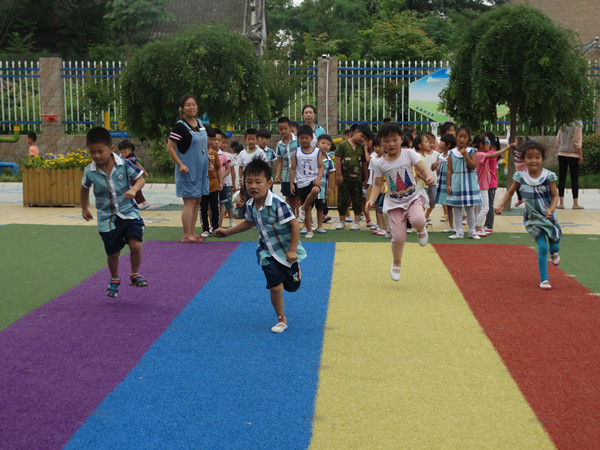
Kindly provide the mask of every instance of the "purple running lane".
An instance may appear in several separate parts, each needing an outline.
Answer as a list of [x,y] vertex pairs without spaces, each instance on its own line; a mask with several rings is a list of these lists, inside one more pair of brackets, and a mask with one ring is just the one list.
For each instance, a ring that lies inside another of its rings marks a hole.
[[149,282],[149,288],[131,288],[123,274],[129,274],[129,254],[121,258],[120,269],[123,281],[118,298],[112,300],[104,295],[110,272],[105,268],[80,284],[42,306],[0,332],[0,449],[13,449],[62,448],[74,433],[105,398],[126,376],[150,347],[194,296],[217,271],[237,246],[238,242],[218,242],[199,245],[152,241],[144,243],[142,272]]

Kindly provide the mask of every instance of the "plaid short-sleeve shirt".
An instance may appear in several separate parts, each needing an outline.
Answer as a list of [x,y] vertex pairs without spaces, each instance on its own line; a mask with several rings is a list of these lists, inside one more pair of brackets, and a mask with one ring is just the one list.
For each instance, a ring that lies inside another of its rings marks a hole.
[[[269,190],[264,204],[261,208],[257,210],[254,204],[254,199],[247,200],[246,209],[246,219],[254,223],[259,233],[259,238],[257,252],[259,265],[268,265],[267,258],[272,257],[280,263],[288,267],[293,265],[286,260],[286,254],[290,247],[291,237],[291,228],[288,222],[295,218],[294,214],[287,203]],[[299,241],[296,252],[298,257],[298,262],[302,261],[306,256],[306,252]]]
[[115,163],[109,177],[104,171],[98,169],[95,162],[90,163],[85,169],[82,181],[82,186],[89,190],[93,185],[93,190],[96,202],[98,221],[98,228],[100,232],[107,232],[115,229],[115,221],[118,216],[124,219],[141,219],[138,207],[133,199],[129,200],[124,199],[125,192],[130,189],[132,185],[131,180],[136,180],[143,175],[143,171],[128,161],[113,153],[112,155]]

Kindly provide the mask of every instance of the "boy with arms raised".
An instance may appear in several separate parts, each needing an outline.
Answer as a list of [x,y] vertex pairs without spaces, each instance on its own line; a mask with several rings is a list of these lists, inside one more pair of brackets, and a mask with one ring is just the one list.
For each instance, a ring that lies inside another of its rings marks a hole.
[[248,230],[256,225],[259,232],[259,238],[257,250],[258,262],[261,266],[267,281],[266,287],[270,290],[270,299],[277,316],[277,324],[270,329],[274,333],[283,333],[287,328],[287,320],[284,309],[283,291],[294,292],[300,287],[301,275],[298,263],[306,257],[306,253],[299,241],[299,225],[289,206],[270,190],[273,183],[271,166],[265,161],[257,158],[252,160],[246,167],[243,174],[249,199],[246,205],[246,213],[245,220],[228,229],[218,228],[215,232],[216,237],[225,237]]
[[102,127],[94,127],[87,133],[86,142],[89,154],[93,161],[85,168],[80,195],[82,210],[82,217],[87,221],[94,219],[89,210],[89,191],[93,184],[98,216],[98,229],[104,243],[111,279],[105,294],[110,297],[117,297],[120,284],[118,268],[120,251],[127,244],[130,249],[130,260],[131,264],[130,285],[138,287],[148,286],[148,282],[138,273],[142,258],[142,239],[144,225],[134,200],[136,193],[141,190],[145,183],[142,171],[128,161],[113,153],[114,148],[110,132]]

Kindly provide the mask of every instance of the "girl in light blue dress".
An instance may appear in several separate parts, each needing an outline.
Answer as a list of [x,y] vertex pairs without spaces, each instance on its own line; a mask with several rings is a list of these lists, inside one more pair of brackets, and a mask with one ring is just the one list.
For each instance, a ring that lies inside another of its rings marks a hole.
[[552,289],[548,278],[547,263],[548,252],[552,263],[557,267],[560,263],[559,251],[562,232],[555,211],[559,200],[556,182],[556,174],[542,167],[542,163],[546,153],[545,147],[540,143],[533,141],[526,141],[520,149],[527,170],[516,172],[514,176],[514,181],[495,210],[496,214],[501,214],[504,205],[509,202],[515,191],[519,189],[524,200],[525,210],[523,218],[526,229],[536,242],[538,247],[538,265],[540,276],[540,289]]

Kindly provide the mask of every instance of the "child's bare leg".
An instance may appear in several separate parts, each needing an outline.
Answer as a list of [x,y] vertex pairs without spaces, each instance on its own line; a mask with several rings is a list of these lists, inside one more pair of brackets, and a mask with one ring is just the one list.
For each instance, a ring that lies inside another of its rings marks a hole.
[[442,205],[445,207],[445,211],[448,218],[448,226],[449,228],[453,228],[454,224],[454,217],[453,208],[446,205]]
[[362,202],[362,208],[364,215],[366,223],[371,222],[370,212],[366,209],[366,205],[367,199],[363,197]]
[[321,208],[316,208],[317,220],[317,229],[322,229],[323,225],[323,215],[324,217],[323,209]]
[[120,252],[118,252],[111,255],[107,255],[107,262],[110,273],[112,278],[119,278],[119,274],[118,269]]
[[280,284],[270,289],[270,296],[271,302],[277,316],[277,321],[280,322],[287,323],[287,319],[285,315],[283,293],[284,289],[283,287],[283,283]]
[[449,209],[448,206],[444,204],[443,206],[442,204],[443,211],[443,215],[444,215],[449,218],[449,211],[450,209],[451,212],[451,208]]
[[393,257],[393,265],[398,268],[400,267],[402,258],[404,245],[406,240],[407,223],[405,218],[402,213],[395,210],[388,211],[388,218],[392,234],[391,246]]
[[384,230],[384,232],[387,228],[387,224],[384,217],[383,213],[376,212],[377,224],[380,230]]
[[139,269],[141,264],[142,258],[142,242],[135,238],[131,237],[127,241],[129,246],[130,252],[131,274],[135,274],[139,273]]
[[309,208],[305,208],[305,215],[304,224],[308,232],[312,232],[312,204]]
[[427,208],[425,211],[425,218],[428,219],[429,219],[430,216],[434,208]]
[[[306,212],[308,214],[308,208],[312,207],[312,206],[317,198],[320,191],[318,187],[313,187],[310,192],[301,206]],[[306,206],[309,205],[311,206]]]

